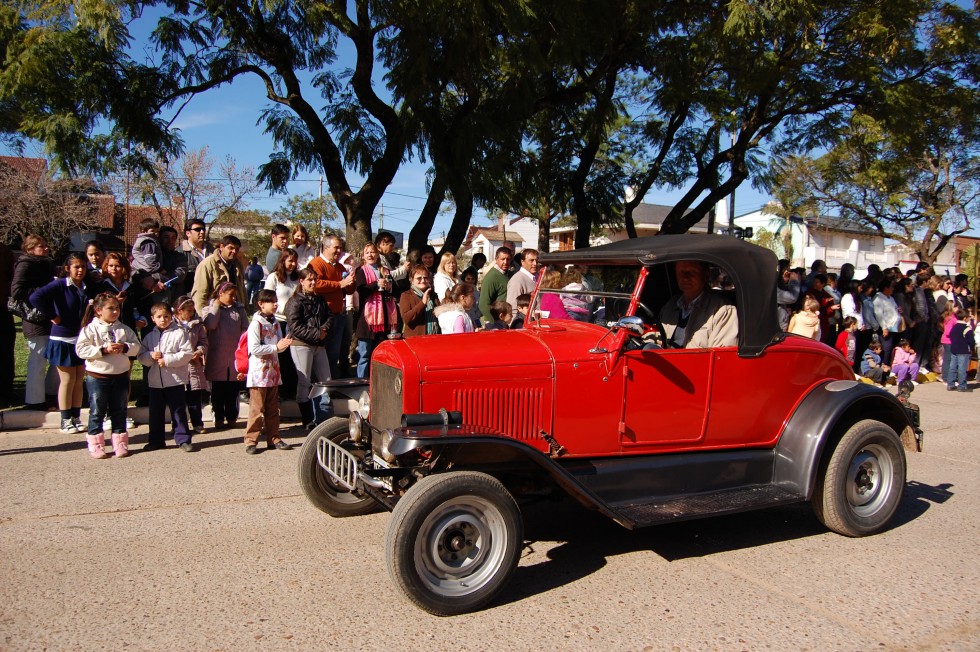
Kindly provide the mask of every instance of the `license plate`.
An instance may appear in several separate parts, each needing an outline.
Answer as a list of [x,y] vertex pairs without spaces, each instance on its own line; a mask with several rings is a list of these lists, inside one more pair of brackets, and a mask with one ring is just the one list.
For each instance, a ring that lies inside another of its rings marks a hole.
[[322,436],[317,443],[317,458],[319,464],[335,482],[350,491],[355,489],[358,476],[358,461],[352,454],[339,445]]

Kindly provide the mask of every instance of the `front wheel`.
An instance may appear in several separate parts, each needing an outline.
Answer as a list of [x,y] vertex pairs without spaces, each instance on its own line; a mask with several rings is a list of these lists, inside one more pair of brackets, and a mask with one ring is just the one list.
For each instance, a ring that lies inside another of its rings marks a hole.
[[523,526],[518,506],[503,484],[491,476],[476,472],[452,472],[426,477],[419,482],[397,503],[387,530],[385,544],[388,570],[392,579],[411,601],[427,612],[441,616],[455,615],[476,610],[490,602],[508,582],[518,564],[523,542]]
[[300,487],[311,503],[320,510],[334,517],[341,517],[365,515],[375,511],[378,507],[377,503],[371,498],[354,494],[336,483],[319,464],[317,458],[317,443],[322,437],[338,443],[349,437],[348,419],[334,416],[312,430],[303,443],[299,454],[298,471]]
[[890,427],[878,421],[866,420],[853,425],[840,440],[819,477],[812,502],[817,517],[829,529],[842,535],[854,537],[875,534],[885,528],[897,509],[904,490],[906,475],[906,460],[900,439]]

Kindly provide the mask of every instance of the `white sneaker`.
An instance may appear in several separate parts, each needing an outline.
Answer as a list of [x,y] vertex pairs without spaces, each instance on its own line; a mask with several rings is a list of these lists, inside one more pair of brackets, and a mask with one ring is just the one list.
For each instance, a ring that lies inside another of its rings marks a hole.
[[126,424],[127,430],[132,429],[136,427],[136,423],[133,418],[127,417],[126,420]]
[[60,432],[66,434],[76,434],[79,432],[74,424],[70,418],[68,419],[62,419]]

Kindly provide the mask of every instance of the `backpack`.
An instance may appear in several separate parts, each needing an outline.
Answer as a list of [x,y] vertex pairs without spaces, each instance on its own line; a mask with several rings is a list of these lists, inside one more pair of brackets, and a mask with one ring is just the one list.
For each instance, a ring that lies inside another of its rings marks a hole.
[[244,374],[248,374],[249,362],[248,337],[248,330],[247,330],[241,334],[235,352],[235,367],[238,372]]

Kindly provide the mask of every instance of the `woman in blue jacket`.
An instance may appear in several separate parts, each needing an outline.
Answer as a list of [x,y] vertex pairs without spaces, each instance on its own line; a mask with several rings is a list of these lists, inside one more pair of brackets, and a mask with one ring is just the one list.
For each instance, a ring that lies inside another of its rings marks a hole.
[[50,318],[53,325],[48,343],[45,350],[45,356],[50,364],[57,367],[59,378],[58,400],[62,424],[60,430],[64,433],[87,432],[80,419],[84,378],[84,361],[76,354],[75,347],[88,301],[84,280],[87,270],[87,262],[81,254],[73,253],[66,256],[65,267],[68,277],[56,279],[34,291],[29,298],[31,304]]

